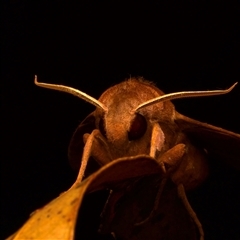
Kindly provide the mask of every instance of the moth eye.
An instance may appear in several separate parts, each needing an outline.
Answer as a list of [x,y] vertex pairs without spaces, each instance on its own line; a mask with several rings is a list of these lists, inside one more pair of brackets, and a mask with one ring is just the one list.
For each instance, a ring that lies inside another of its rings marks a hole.
[[99,122],[99,129],[102,135],[106,137],[106,133],[105,126],[103,118],[101,118]]
[[140,115],[141,114],[136,114],[136,115],[133,121],[132,121],[130,129],[128,133],[128,138],[130,141],[138,139],[142,137],[146,131],[147,127],[147,122],[144,116]]

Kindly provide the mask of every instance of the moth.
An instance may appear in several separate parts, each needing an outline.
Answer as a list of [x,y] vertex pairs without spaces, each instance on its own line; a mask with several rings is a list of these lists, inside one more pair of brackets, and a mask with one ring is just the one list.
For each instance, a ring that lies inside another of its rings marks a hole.
[[[145,229],[153,230],[152,220],[160,214],[164,214],[175,209],[175,214],[187,219],[188,223],[182,227],[191,231],[180,238],[181,228],[174,236],[170,236],[171,229],[167,230],[160,226],[161,220],[155,221],[154,230],[156,234],[151,236],[151,239],[176,239],[176,235],[180,239],[204,239],[204,232],[200,221],[187,199],[186,192],[199,186],[208,176],[208,166],[207,153],[214,154],[220,158],[226,160],[240,170],[240,134],[191,119],[177,112],[171,100],[182,98],[211,96],[229,93],[235,87],[237,83],[225,90],[179,92],[166,94],[151,83],[141,78],[131,78],[108,89],[102,94],[98,100],[78,90],[67,86],[43,83],[38,82],[35,75],[35,84],[41,87],[52,89],[69,93],[82,99],[96,106],[96,110],[90,114],[83,120],[74,133],[70,142],[68,152],[70,162],[73,168],[80,169],[78,177],[80,182],[84,176],[88,160],[93,159],[101,166],[120,158],[136,158],[142,154],[148,155],[156,160],[161,170],[158,175],[150,176],[116,187],[110,196],[105,208],[104,213],[108,219],[103,221],[107,222],[108,227],[101,227],[100,231],[104,232],[106,228],[118,239],[145,239]],[[147,191],[150,200],[155,200],[150,204],[152,208],[148,209],[148,213],[140,214],[144,210],[144,206],[139,199],[133,196],[145,197]],[[125,218],[117,227],[113,222],[119,215]],[[180,213],[176,213],[175,205],[181,205],[184,210]],[[133,209],[137,205],[140,210],[134,215]],[[177,225],[181,226],[183,220],[178,217]],[[161,208],[161,201],[164,206],[170,202],[170,207]],[[123,214],[128,208],[129,216]],[[124,235],[123,227],[128,229]],[[151,192],[151,186],[155,187]],[[117,210],[119,203],[121,207]],[[144,228],[145,224],[149,226]]]

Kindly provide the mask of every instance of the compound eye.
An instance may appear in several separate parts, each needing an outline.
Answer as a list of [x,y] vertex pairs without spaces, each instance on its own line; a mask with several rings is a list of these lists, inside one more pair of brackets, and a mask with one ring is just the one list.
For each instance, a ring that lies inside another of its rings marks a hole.
[[106,137],[106,133],[105,126],[103,118],[101,118],[99,122],[99,129],[101,133],[104,137]]
[[144,116],[140,115],[141,114],[136,114],[136,115],[133,121],[132,121],[130,129],[128,133],[128,138],[130,141],[139,139],[140,138],[145,134],[147,127],[147,122]]

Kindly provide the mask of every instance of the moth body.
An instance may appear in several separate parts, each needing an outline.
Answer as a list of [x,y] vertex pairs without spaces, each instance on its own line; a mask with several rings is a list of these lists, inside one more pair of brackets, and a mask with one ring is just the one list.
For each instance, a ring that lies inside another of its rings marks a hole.
[[[39,83],[35,76],[35,83],[39,86],[57,90],[67,92],[79,97],[96,106],[96,110],[87,116],[78,127],[74,133],[70,142],[68,154],[71,165],[76,169],[80,169],[76,183],[81,182],[84,176],[87,164],[93,158],[100,166],[106,166],[113,161],[141,160],[156,161],[159,167],[159,188],[152,211],[146,219],[137,224],[141,209],[135,214],[137,219],[132,219],[127,226],[135,237],[135,227],[144,225],[157,212],[162,212],[158,204],[165,185],[167,181],[176,186],[178,196],[187,212],[197,228],[200,236],[200,240],[204,240],[204,232],[201,224],[187,199],[185,190],[194,189],[204,181],[208,174],[208,165],[206,151],[226,160],[236,168],[240,169],[240,135],[215,126],[197,121],[182,115],[176,111],[170,100],[180,98],[206,96],[225,94],[231,91],[237,83],[225,90],[181,92],[166,94],[152,84],[140,78],[132,78],[106,90],[98,100],[76,89],[60,85]],[[106,211],[110,232],[112,232],[112,223],[117,216],[114,212],[115,205],[126,189],[114,192],[109,201],[110,209]],[[196,236],[192,222],[187,219],[185,229],[192,229],[190,235]],[[150,224],[150,230],[154,227],[154,231],[170,220],[159,220],[157,227]],[[167,233],[165,227],[160,227],[161,234],[166,236],[171,233],[171,227]],[[117,224],[113,231],[122,235],[121,224]],[[174,234],[183,233],[178,225],[182,223],[178,220]],[[119,215],[123,217],[119,221],[124,224],[128,221],[120,210]],[[144,239],[144,232],[146,228],[138,232],[140,239]],[[133,197],[130,201],[134,206],[139,203]],[[172,192],[167,198],[172,199]],[[183,235],[182,239],[189,238]]]
[[[140,104],[165,94],[153,85],[146,81],[135,79],[130,79],[114,86],[110,88],[102,94],[98,101],[104,104],[108,110],[107,111],[97,108],[93,113],[95,124],[94,128],[99,130],[98,134],[102,137],[96,137],[95,144],[92,148],[92,156],[100,165],[104,165],[111,161],[124,157],[130,157],[142,154],[150,155],[151,145],[156,145],[156,150],[153,157],[159,160],[162,155],[173,147],[178,144],[186,144],[186,153],[181,156],[172,168],[171,176],[173,181],[177,184],[182,183],[187,190],[195,187],[200,184],[206,177],[208,173],[208,168],[206,162],[206,157],[202,150],[194,147],[181,130],[181,128],[176,124],[175,119],[176,112],[174,106],[170,101],[160,102],[141,109],[138,112],[134,111]],[[153,124],[158,124],[159,131],[158,138],[152,140]],[[169,165],[167,158],[163,164]],[[88,136],[85,136],[85,143]],[[75,134],[79,132],[78,128]],[[105,141],[104,145],[101,141]]]

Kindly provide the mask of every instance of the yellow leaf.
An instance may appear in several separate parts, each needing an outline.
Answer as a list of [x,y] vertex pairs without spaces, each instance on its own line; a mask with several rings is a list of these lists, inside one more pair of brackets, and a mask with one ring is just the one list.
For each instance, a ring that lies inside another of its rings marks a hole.
[[52,201],[42,208],[35,211],[27,222],[14,234],[10,236],[7,240],[46,239],[53,239],[70,240],[74,239],[74,232],[78,211],[85,193],[111,187],[112,186],[119,182],[127,179],[161,172],[159,165],[157,164],[155,160],[147,155],[140,155],[136,157],[127,157],[116,160],[104,166],[96,172],[80,183],[75,182],[71,188]]

